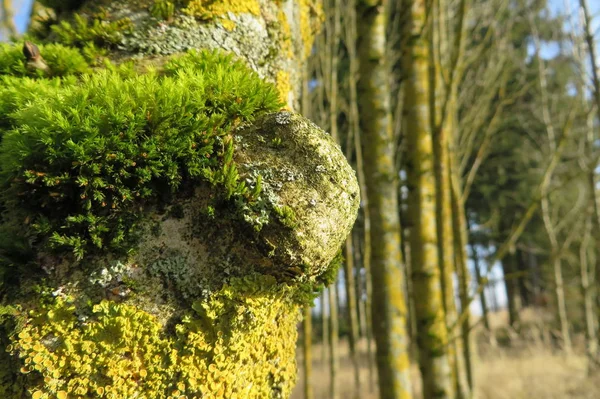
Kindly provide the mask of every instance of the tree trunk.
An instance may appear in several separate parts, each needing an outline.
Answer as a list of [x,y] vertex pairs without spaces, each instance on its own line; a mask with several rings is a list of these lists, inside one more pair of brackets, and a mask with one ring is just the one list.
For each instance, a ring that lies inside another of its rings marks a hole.
[[405,2],[405,10],[411,10],[407,32],[413,39],[404,51],[403,65],[406,76],[404,84],[405,136],[407,144],[407,179],[409,191],[408,203],[411,220],[410,245],[412,277],[415,299],[415,307],[418,331],[419,362],[423,381],[423,397],[427,399],[434,398],[454,398],[448,352],[448,336],[443,306],[436,231],[436,217],[434,157],[429,112],[428,40],[423,34],[425,28],[425,1]]
[[350,357],[354,373],[354,397],[358,399],[361,393],[360,366],[358,360],[357,343],[359,332],[357,306],[357,302],[355,294],[355,288],[356,284],[354,274],[355,269],[353,259],[353,247],[352,234],[346,239],[345,258],[344,271],[346,294],[347,310],[347,314],[349,329],[349,335],[348,339],[349,343]]
[[[12,5],[10,0],[0,0],[0,16],[3,18],[0,22],[0,28],[3,28],[8,32],[9,37],[13,37],[18,34],[16,26],[14,22],[14,17]],[[1,33],[2,29],[0,29]]]
[[[430,100],[435,103],[430,107],[432,115],[433,146],[434,156],[436,190],[436,216],[438,255],[438,262],[440,269],[443,307],[448,328],[454,327],[458,322],[458,318],[455,299],[454,280],[455,269],[454,236],[452,218],[452,208],[448,149],[449,151],[449,133],[453,132],[453,118],[446,117],[444,126],[440,126],[442,102],[438,93],[442,92],[441,88],[436,89],[437,83],[441,81],[440,75],[434,73],[430,78]],[[449,347],[449,356],[456,399],[468,397],[461,352],[463,347],[462,337],[457,334],[450,334],[454,335]],[[433,54],[430,54],[430,64],[434,64]],[[433,51],[435,46],[431,46],[429,51]]]
[[590,214],[585,223],[585,228],[584,235],[579,248],[579,262],[581,282],[581,293],[583,297],[583,315],[585,322],[585,342],[586,354],[588,362],[587,367],[588,375],[592,375],[596,374],[600,366],[600,360],[598,350],[598,338],[596,326],[596,313],[594,312],[595,298],[597,290],[594,279],[594,273],[589,269],[593,269],[588,261],[588,254],[590,242],[592,226],[593,225],[592,214]]
[[[13,226],[35,238],[27,264],[4,264],[7,253],[0,253],[0,275],[10,266],[14,294],[3,295],[0,342],[10,342],[10,348],[0,348],[0,363],[16,368],[0,367],[0,397],[8,399],[58,397],[154,397],[289,397],[296,378],[296,325],[308,293],[318,289],[354,222],[359,204],[359,191],[354,172],[331,137],[301,116],[285,110],[298,108],[301,68],[321,19],[319,5],[310,1],[189,1],[185,9],[165,0],[149,8],[146,1],[96,1],[53,1],[60,21],[52,36],[67,47],[26,44],[25,49],[9,48],[20,66],[27,60],[29,70],[10,67],[13,92],[31,96],[21,104],[8,98],[16,113],[26,112],[41,130],[30,135],[38,145],[20,149],[31,153],[36,166],[2,153],[15,167],[15,179],[3,186],[0,208],[9,212],[0,216],[1,237]],[[0,127],[3,152],[23,134],[25,122],[10,116]],[[114,63],[130,60],[132,64],[105,69],[93,48],[102,48]],[[37,203],[32,209],[6,198],[5,188]],[[60,84],[48,84],[46,77],[71,76]],[[40,173],[27,181],[20,172],[35,169]],[[57,140],[51,142],[34,136],[42,131]],[[2,173],[14,173],[0,160]],[[312,179],[296,178],[317,170]],[[11,96],[2,85],[0,97]],[[38,80],[22,79],[18,74],[29,75]],[[31,88],[38,83],[44,96]],[[46,229],[33,230],[42,221]]]
[[325,365],[327,361],[330,352],[329,349],[329,340],[330,332],[329,334],[330,324],[329,320],[330,316],[329,311],[329,303],[327,289],[325,289],[321,295],[321,307],[322,329],[322,351],[321,356],[322,364]]
[[465,207],[462,197],[462,192],[460,186],[460,179],[458,175],[458,167],[452,153],[451,152],[450,157],[451,170],[452,212],[454,240],[455,266],[457,272],[461,310],[459,318],[463,348],[463,354],[468,385],[471,392],[474,392],[474,370],[473,366],[475,351],[472,349],[474,345],[471,335],[470,304],[471,300],[469,292],[469,288],[470,276],[467,263],[468,262],[467,247],[468,243],[467,220],[465,213]]
[[304,399],[314,399],[312,384],[312,307],[308,305],[304,307],[303,330],[304,339],[303,346],[304,381]]
[[372,292],[372,323],[377,349],[377,366],[379,379],[380,395],[382,399],[412,398],[406,327],[406,304],[402,289],[403,285],[397,198],[397,178],[395,168],[389,92],[387,83],[389,72],[385,59],[386,49],[385,27],[386,15],[382,1],[360,1],[357,11],[360,16],[358,50],[360,65],[358,87],[359,96],[360,122],[363,134],[364,164],[365,177],[369,206],[372,253],[371,261],[373,286],[378,288]]
[[557,302],[558,317],[560,324],[564,350],[566,354],[571,354],[572,350],[572,345],[570,335],[566,303],[563,277],[561,256],[559,244],[554,226],[550,216],[549,202],[547,193],[545,193],[541,201],[542,213],[544,224],[551,246],[551,252],[550,261],[553,268],[555,283],[555,290]]
[[509,325],[513,328],[518,328],[520,321],[519,313],[520,309],[518,297],[518,292],[515,280],[513,276],[516,270],[515,263],[515,253],[507,253],[502,261],[502,265],[504,277],[507,301],[509,320]]
[[517,269],[519,273],[518,284],[521,303],[524,308],[530,306],[531,300],[530,284],[528,280],[530,276],[528,268],[528,263],[525,254],[525,252],[521,250],[517,250],[517,258],[518,260]]
[[349,103],[348,108],[350,127],[353,131],[357,173],[360,186],[363,216],[363,238],[362,242],[363,248],[362,255],[364,275],[365,298],[364,305],[364,332],[361,328],[362,335],[366,336],[369,390],[371,393],[376,383],[374,374],[372,301],[373,297],[371,263],[372,256],[371,235],[371,222],[369,200],[369,195],[366,183],[363,155],[363,132],[360,128],[360,113],[358,108],[357,83],[360,66],[357,51],[357,0],[346,0],[344,7],[346,11],[344,15],[344,35],[348,57],[348,65],[350,78],[348,82]]
[[556,255],[552,261],[556,286],[555,289],[557,300],[559,320],[561,327],[561,333],[563,341],[563,349],[567,355],[572,353],[572,345],[570,335],[565,296],[563,276],[562,273],[562,263],[559,255]]
[[471,244],[472,252],[472,257],[474,264],[474,270],[476,274],[476,278],[480,287],[479,286],[480,294],[480,302],[482,310],[482,316],[485,329],[490,333],[489,312],[485,290],[486,283],[482,279],[482,268],[477,250],[475,244]]
[[334,399],[340,399],[338,374],[339,368],[339,344],[338,340],[339,334],[338,306],[337,295],[337,280],[328,288],[329,300],[329,312],[330,310],[329,319],[330,324],[329,331],[329,360],[330,382],[330,393],[329,398]]

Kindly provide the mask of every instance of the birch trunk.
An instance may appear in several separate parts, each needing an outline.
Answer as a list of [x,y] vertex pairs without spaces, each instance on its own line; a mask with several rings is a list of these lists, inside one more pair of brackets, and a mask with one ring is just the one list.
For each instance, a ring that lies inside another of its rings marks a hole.
[[430,99],[428,63],[429,43],[423,32],[429,30],[426,26],[426,5],[423,0],[404,2],[405,9],[411,11],[406,33],[413,38],[404,52],[403,66],[406,76],[404,86],[405,134],[407,145],[407,180],[409,191],[408,204],[412,220],[410,238],[411,242],[410,246],[416,317],[418,332],[419,361],[423,382],[423,397],[427,399],[434,398],[453,398],[452,375],[449,362],[448,349],[448,334],[444,313],[439,264],[436,219],[436,203],[434,159],[429,109]]
[[358,24],[358,57],[360,61],[358,88],[358,99],[364,159],[364,167],[370,217],[372,282],[374,287],[372,301],[372,323],[376,344],[376,355],[381,399],[407,399],[412,397],[406,328],[406,304],[402,289],[403,285],[397,197],[397,178],[395,169],[390,100],[387,83],[389,71],[385,56],[386,50],[384,2],[364,0],[357,5]]

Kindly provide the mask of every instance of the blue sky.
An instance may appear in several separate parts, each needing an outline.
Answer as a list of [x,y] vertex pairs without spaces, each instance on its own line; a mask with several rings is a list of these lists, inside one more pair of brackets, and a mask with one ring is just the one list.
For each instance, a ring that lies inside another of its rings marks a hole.
[[19,31],[22,32],[26,29],[27,23],[28,23],[32,0],[13,0],[15,15],[15,22]]
[[[26,28],[28,22],[32,1],[33,0],[13,0],[15,13],[15,22],[19,31],[23,32]],[[596,26],[596,33],[600,27],[600,5],[600,1],[596,0],[588,0],[589,5],[594,15],[598,16]],[[562,12],[564,9],[564,0],[549,0],[550,6],[554,11]],[[573,10],[578,1],[579,0],[566,0],[571,2]]]

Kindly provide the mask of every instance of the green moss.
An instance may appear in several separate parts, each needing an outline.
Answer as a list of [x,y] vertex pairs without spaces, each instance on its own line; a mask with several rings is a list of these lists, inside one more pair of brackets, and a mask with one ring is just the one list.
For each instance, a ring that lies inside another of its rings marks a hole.
[[[277,284],[273,278],[261,276],[233,280],[208,299],[195,302],[192,310],[186,314],[172,331],[168,331],[152,316],[130,305],[102,301],[88,310],[79,308],[68,298],[60,297],[28,315],[26,324],[13,335],[8,350],[13,356],[21,359],[20,369],[13,371],[12,378],[20,384],[1,388],[6,399],[22,398],[22,392],[15,393],[17,386],[37,398],[54,398],[63,394],[91,398],[129,398],[133,397],[170,398],[210,397],[215,398],[286,398],[290,396],[296,373],[294,355],[298,304],[292,301],[293,291],[289,286]],[[7,374],[7,364],[0,367]]]
[[150,8],[150,12],[152,16],[158,19],[167,20],[167,21],[171,20],[175,12],[175,6],[172,2],[165,0],[156,0]]
[[333,283],[337,280],[339,268],[340,268],[344,260],[341,249],[336,255],[327,268],[324,273],[318,276],[315,289],[319,290],[323,288],[321,287],[326,287]]
[[[90,68],[85,58],[80,50],[57,44],[39,45],[40,53],[51,71],[53,77],[60,77],[70,75],[76,75],[90,72]],[[22,43],[12,44],[0,43],[0,76],[7,75],[18,77],[42,77],[43,75],[38,71],[27,68],[26,62],[22,50]],[[0,96],[0,101],[2,101],[3,96]]]
[[[15,218],[27,219],[26,230],[35,237],[38,249],[58,251],[70,250],[80,259],[88,252],[107,251],[126,254],[133,246],[140,230],[140,217],[145,207],[165,198],[164,193],[174,193],[183,186],[204,181],[218,187],[216,199],[251,201],[256,194],[239,181],[229,134],[235,126],[281,106],[275,87],[264,82],[243,64],[217,52],[193,52],[168,62],[163,72],[129,76],[115,69],[101,71],[77,81],[72,79],[44,81],[35,86],[31,80],[10,78],[7,86],[0,89],[0,110],[4,110],[0,132],[3,138],[0,148],[0,182],[3,192],[0,203]],[[31,93],[23,93],[24,88],[35,88]]]
[[120,43],[124,32],[131,30],[133,26],[131,20],[126,18],[113,21],[108,20],[104,15],[98,14],[89,19],[79,14],[74,14],[73,22],[63,21],[56,25],[51,26],[51,29],[57,37],[60,43],[70,46],[84,47],[92,43],[96,45],[105,47],[114,46]]
[[296,216],[294,212],[290,207],[286,206],[275,206],[273,209],[279,220],[283,225],[287,227],[292,228],[296,227],[297,223],[296,222]]

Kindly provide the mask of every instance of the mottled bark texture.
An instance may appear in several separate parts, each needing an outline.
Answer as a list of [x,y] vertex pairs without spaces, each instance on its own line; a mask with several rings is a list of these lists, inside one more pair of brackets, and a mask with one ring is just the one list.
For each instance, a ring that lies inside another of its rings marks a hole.
[[408,351],[408,337],[406,329],[407,311],[403,289],[402,261],[397,197],[398,185],[395,166],[389,90],[388,85],[389,67],[386,61],[386,43],[385,32],[386,18],[383,1],[361,1],[358,5],[358,54],[360,62],[358,88],[358,100],[362,133],[365,179],[369,203],[371,243],[371,269],[373,289],[372,298],[372,325],[376,343],[376,355],[381,399],[406,399],[412,397]]
[[[295,381],[295,338],[299,311],[330,272],[330,264],[354,224],[359,204],[359,190],[356,175],[331,137],[302,116],[286,111],[245,114],[255,99],[230,97],[217,86],[206,92],[193,94],[207,97],[198,109],[182,108],[182,118],[214,118],[230,129],[216,139],[214,150],[205,157],[223,160],[217,173],[202,172],[212,180],[187,182],[160,207],[141,207],[144,222],[135,246],[124,256],[107,252],[77,260],[67,253],[36,253],[36,263],[13,269],[22,273],[6,281],[18,280],[18,286],[2,286],[1,344],[9,351],[0,358],[0,397],[14,399],[31,395],[34,399],[75,397],[98,398],[288,398]],[[171,56],[192,49],[212,49],[230,52],[247,66],[248,80],[259,74],[256,92],[270,93],[264,81],[275,84],[282,103],[294,109],[298,99],[301,67],[321,18],[318,4],[307,0],[270,1],[262,0],[171,3],[167,1],[47,1],[43,3],[55,9],[57,17],[72,27],[49,31],[46,39],[89,50],[88,41],[102,48],[114,63],[133,60],[135,73],[146,74],[152,65],[160,73]],[[227,121],[227,115],[204,114],[218,99],[235,108],[236,120]],[[113,136],[119,136],[132,123],[127,116]],[[127,73],[112,72],[111,79],[128,79]],[[161,88],[162,74],[148,80]],[[149,110],[141,119],[143,124],[154,117]],[[222,188],[233,187],[244,195],[235,195]],[[194,141],[188,148],[194,149],[207,143]],[[86,73],[103,73],[98,66]],[[177,72],[172,77],[174,86],[180,76]],[[85,84],[73,78],[68,84]],[[108,30],[120,26],[114,35]],[[50,63],[49,77],[56,62]]]
[[448,334],[445,317],[439,264],[436,216],[436,196],[434,159],[430,113],[429,66],[429,42],[425,32],[430,31],[426,26],[426,2],[420,0],[403,2],[408,15],[405,34],[412,36],[403,52],[403,67],[406,75],[404,99],[405,120],[404,127],[407,149],[407,182],[409,191],[408,202],[412,228],[410,232],[412,276],[414,290],[416,319],[418,332],[419,361],[423,382],[423,398],[453,398],[452,370],[450,368],[448,352]]

